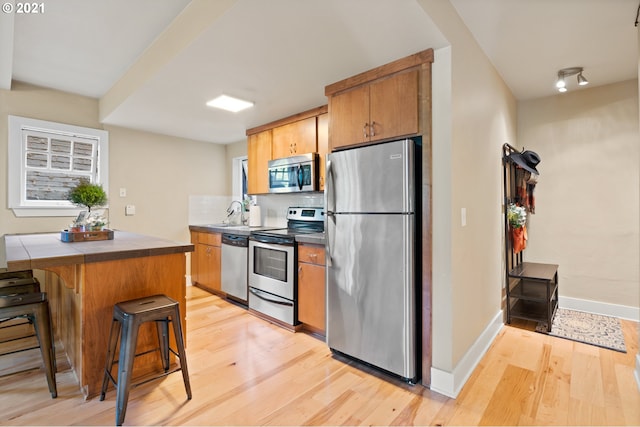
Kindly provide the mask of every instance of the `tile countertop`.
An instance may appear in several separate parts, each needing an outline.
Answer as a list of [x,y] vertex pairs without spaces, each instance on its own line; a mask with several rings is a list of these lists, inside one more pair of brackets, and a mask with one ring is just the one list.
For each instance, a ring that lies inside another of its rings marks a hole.
[[160,238],[115,230],[114,240],[102,240],[78,242],[61,242],[60,232],[27,234],[4,235],[0,241],[0,268],[7,268],[11,271],[66,265],[96,262],[188,252],[194,251],[194,245],[189,243],[176,242]]
[[[234,226],[229,226],[222,224],[206,224],[202,225],[189,225],[189,231],[216,233],[223,233],[247,236],[249,236],[252,231],[267,230],[274,229],[283,227],[274,227],[266,226],[258,227],[240,226],[242,225]],[[321,232],[322,233],[301,234],[296,236],[296,242],[323,245],[325,244],[325,233]]]

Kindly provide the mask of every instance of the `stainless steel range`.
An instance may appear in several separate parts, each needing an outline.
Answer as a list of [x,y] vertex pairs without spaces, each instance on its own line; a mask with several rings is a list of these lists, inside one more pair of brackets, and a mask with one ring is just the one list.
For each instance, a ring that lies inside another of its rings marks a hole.
[[302,234],[324,232],[324,208],[290,207],[287,214],[287,228],[272,230],[252,232],[249,238],[249,294],[248,303],[249,309],[288,325],[294,326],[298,324],[297,313],[297,246],[295,236]]

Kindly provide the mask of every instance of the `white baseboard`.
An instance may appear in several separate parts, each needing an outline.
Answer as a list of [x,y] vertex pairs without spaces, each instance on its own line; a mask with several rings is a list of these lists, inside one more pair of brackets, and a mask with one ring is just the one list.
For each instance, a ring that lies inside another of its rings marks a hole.
[[[451,372],[444,371],[431,366],[431,390],[455,399],[503,326],[503,312],[499,311],[489,324]],[[559,306],[563,308],[616,317],[638,322],[640,317],[640,309],[636,307],[626,306],[565,297],[559,297]],[[635,378],[640,390],[640,352],[636,356]]]
[[443,371],[437,368],[431,367],[431,382],[430,389],[436,392],[455,399],[464,385],[484,355],[503,326],[503,312],[500,310],[461,359],[452,372]]
[[565,297],[560,296],[558,303],[561,308],[569,309],[603,315],[615,317],[634,321],[638,322],[640,318],[640,308],[600,302],[596,301]]

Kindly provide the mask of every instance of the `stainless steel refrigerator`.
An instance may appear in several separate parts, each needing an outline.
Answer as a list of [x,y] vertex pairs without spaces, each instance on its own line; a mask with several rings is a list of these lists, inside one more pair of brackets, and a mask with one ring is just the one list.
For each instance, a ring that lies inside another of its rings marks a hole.
[[420,164],[421,152],[419,142],[408,139],[336,152],[328,155],[325,193],[327,273],[327,325],[326,335],[328,346],[334,351],[354,358],[399,376],[410,382],[418,380],[419,318],[417,285],[421,263],[420,256]]

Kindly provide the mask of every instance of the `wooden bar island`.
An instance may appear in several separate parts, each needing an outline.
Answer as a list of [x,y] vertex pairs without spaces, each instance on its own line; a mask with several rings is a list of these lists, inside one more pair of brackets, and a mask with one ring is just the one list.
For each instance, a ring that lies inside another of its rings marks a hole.
[[[45,282],[44,289],[48,294],[56,336],[63,346],[69,361],[77,376],[85,399],[99,395],[102,382],[108,338],[112,320],[112,309],[116,302],[163,293],[179,302],[183,333],[186,333],[186,264],[185,253],[195,250],[193,245],[122,231],[115,231],[113,240],[74,242],[62,242],[60,233],[22,234],[4,235],[0,244],[0,271],[45,270]],[[150,352],[136,359],[134,376],[140,376],[162,369],[157,352]],[[157,348],[156,328],[153,324],[144,324],[141,329],[136,353],[142,353]]]

